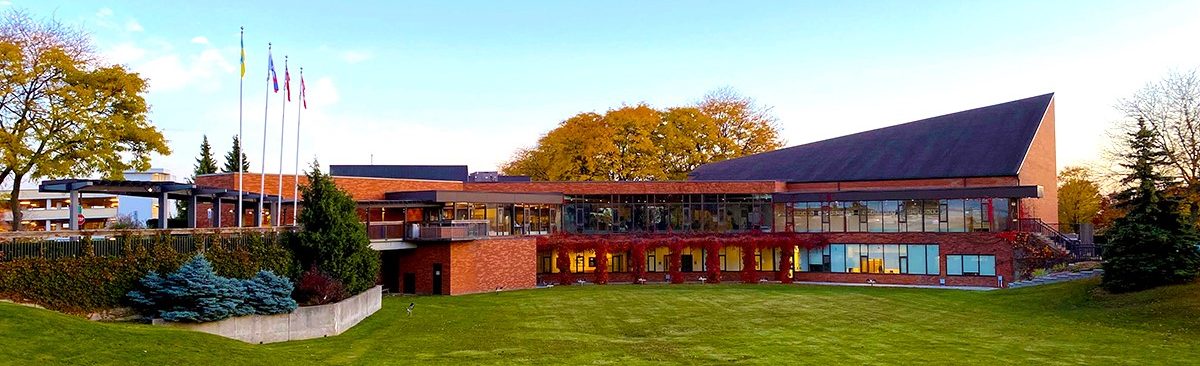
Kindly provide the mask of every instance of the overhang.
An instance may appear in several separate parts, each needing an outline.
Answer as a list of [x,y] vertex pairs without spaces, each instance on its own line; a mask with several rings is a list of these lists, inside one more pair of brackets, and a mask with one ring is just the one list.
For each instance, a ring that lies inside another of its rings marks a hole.
[[772,195],[772,201],[777,203],[792,202],[822,202],[845,201],[911,200],[955,199],[976,198],[1039,198],[1043,196],[1043,190],[1041,186],[1005,186],[1003,187],[982,187],[960,188],[929,189],[849,191],[825,192],[792,192],[776,193]]
[[393,192],[384,195],[389,200],[419,202],[436,202],[440,203],[455,202],[490,203],[509,204],[561,204],[565,201],[562,193],[518,193],[498,192],[430,190],[428,191]]

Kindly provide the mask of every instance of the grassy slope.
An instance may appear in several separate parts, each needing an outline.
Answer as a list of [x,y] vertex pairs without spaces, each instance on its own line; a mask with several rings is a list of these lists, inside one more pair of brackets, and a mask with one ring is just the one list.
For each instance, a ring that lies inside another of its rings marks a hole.
[[[1163,288],[1130,295],[1106,295],[1094,293],[1095,280],[1022,289],[987,292],[911,289],[765,285],[589,286],[452,297],[385,298],[384,309],[345,334],[326,339],[266,345],[250,345],[209,335],[133,324],[95,323],[43,310],[0,303],[0,363],[37,363],[188,364],[221,362],[243,364],[343,363],[616,363],[678,361],[683,363],[739,361],[776,364],[791,360],[806,363],[968,363],[981,364],[1182,363],[1200,361],[1200,284]],[[405,317],[403,309],[411,300],[418,303],[414,317]]]

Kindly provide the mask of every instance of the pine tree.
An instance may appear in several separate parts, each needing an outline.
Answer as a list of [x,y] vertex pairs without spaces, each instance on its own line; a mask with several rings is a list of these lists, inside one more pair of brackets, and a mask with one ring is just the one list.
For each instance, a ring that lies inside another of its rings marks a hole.
[[[217,173],[217,164],[212,152],[211,145],[209,144],[206,134],[202,139],[202,143],[200,147],[200,155],[196,160],[192,176],[188,180],[189,183],[195,182],[195,178],[200,175]],[[190,213],[188,209],[188,202],[179,199],[176,203],[176,219],[168,226],[175,227],[181,227],[186,226],[186,219]]]
[[322,173],[318,164],[315,160],[307,174],[308,184],[301,188],[301,208],[298,222],[302,228],[294,253],[302,268],[316,267],[340,281],[351,294],[356,294],[374,286],[380,269],[379,253],[370,248],[365,228],[358,215],[356,203],[349,194],[339,188],[330,176]]
[[196,159],[196,163],[194,166],[193,177],[200,175],[218,173],[218,168],[215,158],[212,153],[212,150],[206,135],[204,135],[200,149],[200,156]]
[[1117,194],[1118,207],[1129,212],[1126,216],[1117,220],[1108,231],[1109,243],[1104,250],[1104,262],[1103,287],[1113,292],[1137,291],[1167,284],[1182,283],[1193,280],[1200,274],[1200,248],[1196,247],[1200,239],[1193,222],[1183,216],[1179,200],[1163,193],[1176,183],[1158,171],[1168,164],[1166,154],[1156,142],[1155,131],[1149,130],[1144,121],[1138,120],[1139,131],[1129,134],[1130,153],[1122,166],[1131,172],[1122,181],[1128,188]]
[[237,136],[233,136],[233,141],[232,148],[224,157],[225,162],[221,172],[227,173],[238,172],[237,158],[240,154],[241,159],[242,172],[247,172],[250,168],[250,164],[244,152],[241,147],[241,144]]

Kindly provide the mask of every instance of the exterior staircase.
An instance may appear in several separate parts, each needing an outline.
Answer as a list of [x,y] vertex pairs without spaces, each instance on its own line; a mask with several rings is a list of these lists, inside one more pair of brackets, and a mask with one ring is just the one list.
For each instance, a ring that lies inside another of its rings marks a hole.
[[1074,272],[1058,272],[1037,278],[1009,283],[1007,288],[1016,288],[1033,286],[1090,278],[1098,276],[1103,273],[1103,269],[1098,268]]

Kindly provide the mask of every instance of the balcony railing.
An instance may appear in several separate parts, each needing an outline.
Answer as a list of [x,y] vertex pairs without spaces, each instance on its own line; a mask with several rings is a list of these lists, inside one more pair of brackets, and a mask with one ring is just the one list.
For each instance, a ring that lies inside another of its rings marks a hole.
[[373,240],[437,241],[452,241],[484,239],[488,237],[489,220],[448,220],[433,222],[372,222],[367,225],[368,237]]

